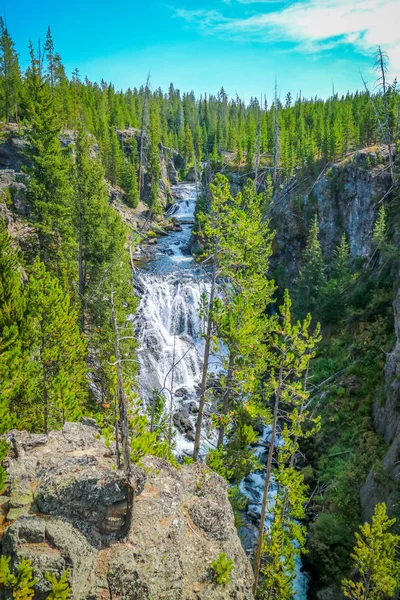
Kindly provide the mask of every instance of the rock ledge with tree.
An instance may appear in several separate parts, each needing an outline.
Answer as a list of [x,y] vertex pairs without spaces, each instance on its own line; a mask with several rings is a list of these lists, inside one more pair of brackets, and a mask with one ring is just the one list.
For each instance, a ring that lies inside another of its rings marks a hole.
[[[73,599],[105,598],[187,600],[216,600],[221,599],[250,600],[253,579],[252,570],[236,532],[233,513],[227,495],[227,487],[224,480],[202,464],[184,465],[178,470],[164,460],[150,456],[145,457],[141,466],[132,465],[132,479],[136,487],[132,522],[126,534],[127,492],[123,473],[115,469],[114,449],[108,446],[93,421],[86,419],[79,423],[66,423],[61,431],[51,431],[47,436],[12,430],[7,436],[10,447],[5,463],[7,470],[6,488],[0,500],[0,553],[11,557],[11,568],[24,559],[31,560],[36,581],[35,599],[45,598],[51,588],[43,573],[50,572],[60,576],[68,568]],[[211,565],[223,552],[234,564],[228,584],[218,584]]]

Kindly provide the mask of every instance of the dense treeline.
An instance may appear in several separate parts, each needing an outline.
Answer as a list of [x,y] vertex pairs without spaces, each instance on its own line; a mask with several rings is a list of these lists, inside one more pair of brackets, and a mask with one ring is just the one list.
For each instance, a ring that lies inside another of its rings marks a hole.
[[[153,150],[161,143],[166,147],[178,149],[187,164],[211,157],[218,164],[220,151],[232,152],[238,164],[245,162],[249,171],[257,171],[260,166],[273,166],[275,175],[285,177],[292,175],[296,167],[310,166],[317,160],[332,161],[355,149],[380,142],[387,134],[382,127],[386,102],[388,127],[394,140],[399,124],[399,99],[396,84],[372,96],[368,91],[342,96],[335,94],[328,100],[303,98],[300,92],[294,100],[290,92],[281,100],[276,94],[272,104],[265,98],[252,98],[247,106],[239,97],[229,99],[223,88],[215,95],[206,95],[196,98],[193,92],[183,94],[171,84],[166,94],[159,88],[152,92],[148,84],[123,91],[102,80],[100,84],[81,79],[78,69],[68,78],[60,56],[55,49],[49,28],[44,46],[39,46],[37,52],[30,45],[31,61],[36,61],[38,72],[51,91],[51,96],[60,116],[62,127],[76,129],[80,122],[97,139],[103,164],[112,183],[122,185],[133,204],[138,200],[135,193],[138,167],[137,149],[133,146],[128,153],[130,159],[126,162],[115,131],[131,127],[148,132]],[[0,118],[25,123],[30,121],[31,92],[29,82],[30,66],[24,75],[21,71],[13,42],[2,22],[0,40]],[[151,169],[157,176],[157,157],[153,155]]]

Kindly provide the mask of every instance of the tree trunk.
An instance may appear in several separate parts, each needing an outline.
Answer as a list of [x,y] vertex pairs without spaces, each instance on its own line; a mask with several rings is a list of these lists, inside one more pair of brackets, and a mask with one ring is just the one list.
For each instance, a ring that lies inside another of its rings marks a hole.
[[[230,352],[226,383],[226,388],[223,396],[222,407],[222,413],[224,417],[228,414],[231,395],[231,388],[233,380],[233,376],[235,355],[231,350]],[[224,436],[225,430],[225,424],[222,422],[219,429],[217,446],[220,447],[223,443]]]
[[280,372],[278,388],[275,395],[272,431],[266,468],[266,476],[263,495],[259,531],[256,552],[254,570],[254,577],[253,594],[256,595],[260,570],[262,545],[264,533],[264,527],[268,498],[272,469],[272,462],[275,443],[280,395],[281,381],[282,375]]
[[387,103],[386,90],[386,84],[385,69],[384,60],[381,48],[379,47],[378,51],[379,55],[379,61],[381,73],[383,94],[384,105],[385,117],[385,123],[386,141],[388,149],[389,157],[389,162],[392,181],[393,185],[395,182],[395,177],[393,168],[393,164],[391,144],[391,140],[389,124],[389,120]]
[[277,91],[277,83],[275,80],[275,90],[274,103],[275,107],[274,114],[274,158],[273,177],[273,181],[275,187],[277,182],[277,177],[279,157],[279,107]]
[[194,461],[198,460],[200,445],[201,429],[205,402],[208,367],[211,343],[212,325],[212,312],[215,294],[217,269],[218,263],[218,240],[217,238],[215,246],[213,266],[210,297],[209,302],[207,328],[204,352],[203,369],[202,375],[201,390],[199,409],[196,425],[194,448],[193,457]]
[[[47,435],[49,431],[49,400],[47,380],[46,366],[43,362],[43,355],[45,348],[45,343],[44,336],[42,335],[40,351],[40,359],[42,363],[43,371],[43,391],[44,413],[44,431]],[[42,313],[41,318],[43,323],[45,317]]]
[[85,322],[85,304],[84,300],[85,294],[85,282],[83,262],[83,254],[82,215],[80,215],[79,235],[78,244],[78,266],[79,288],[79,294],[81,306],[79,321],[81,332],[84,332]]
[[132,474],[130,450],[128,422],[128,417],[127,404],[124,389],[123,375],[121,357],[120,353],[118,329],[115,311],[114,298],[114,293],[111,288],[111,298],[112,320],[114,335],[114,348],[116,360],[119,418],[122,440],[122,449],[124,473],[127,481],[128,497],[126,531],[128,533],[131,523],[134,499],[134,491],[132,479]]
[[44,367],[43,374],[43,386],[44,386],[43,390],[44,404],[44,430],[47,435],[49,432],[49,401],[47,383],[46,372]]

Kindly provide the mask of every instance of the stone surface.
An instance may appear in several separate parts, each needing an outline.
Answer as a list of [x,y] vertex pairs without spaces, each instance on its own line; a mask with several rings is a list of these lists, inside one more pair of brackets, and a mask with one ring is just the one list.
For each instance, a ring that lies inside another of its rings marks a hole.
[[277,193],[271,206],[270,216],[272,229],[277,229],[273,245],[274,254],[271,258],[271,265],[284,267],[284,279],[289,284],[297,276],[299,263],[305,245],[309,224],[314,215],[318,214],[321,243],[325,257],[331,256],[343,233],[347,234],[351,255],[355,257],[368,257],[372,247],[372,232],[380,202],[391,186],[390,174],[387,169],[389,155],[384,147],[375,147],[354,153],[342,161],[325,169],[315,181],[307,181],[301,188],[294,177]]
[[[202,464],[183,465],[179,470],[160,458],[145,457],[142,468],[134,468],[136,491],[132,522],[126,537],[117,536],[126,514],[126,490],[122,475],[115,470],[112,449],[108,448],[93,421],[86,420],[82,423],[67,423],[62,430],[45,436],[12,431],[7,435],[11,448],[6,460],[7,474],[6,495],[0,497],[0,513],[6,520],[2,526],[3,536],[0,541],[0,552],[10,556],[14,567],[22,558],[31,558],[35,575],[38,579],[35,598],[45,600],[50,588],[44,576],[45,571],[60,574],[69,568],[73,600],[115,599],[134,600],[251,600],[252,570],[235,529],[232,509],[227,497],[227,486],[225,481]],[[210,563],[223,551],[235,562],[231,582],[225,586],[216,584]],[[11,511],[23,511],[23,515]]]
[[377,430],[383,437],[388,445],[388,451],[381,464],[379,469],[372,469],[365,483],[361,489],[360,496],[363,518],[367,520],[371,519],[376,504],[385,501],[391,516],[399,517],[399,506],[398,502],[400,470],[400,287],[393,304],[396,337],[397,341],[393,350],[387,357],[385,368],[385,402],[381,405],[377,400],[374,404],[373,409],[374,423]]

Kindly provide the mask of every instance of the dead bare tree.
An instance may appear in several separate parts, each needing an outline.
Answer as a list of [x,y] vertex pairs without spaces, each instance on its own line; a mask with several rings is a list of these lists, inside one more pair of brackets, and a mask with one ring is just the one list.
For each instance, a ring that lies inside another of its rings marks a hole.
[[273,176],[274,187],[277,183],[277,179],[280,149],[279,122],[279,102],[277,90],[277,82],[275,79],[274,104],[274,153],[273,157],[274,161]]
[[257,129],[257,147],[256,158],[255,179],[255,184],[257,190],[257,184],[258,176],[260,165],[260,156],[261,136],[261,132],[262,110],[262,96],[260,100],[259,115]]
[[[117,320],[114,297],[115,293],[112,285],[111,287],[110,297],[111,311],[111,317],[114,336],[114,345],[115,361],[114,365],[117,371],[117,388],[119,429],[121,434],[122,444],[123,469],[127,484],[128,493],[127,514],[126,529],[129,530],[132,516],[134,497],[134,484],[132,480],[132,467],[130,449],[127,402],[124,387],[122,360],[120,349],[120,343],[122,339],[127,339],[127,337],[120,338]],[[119,456],[116,463],[119,464]]]
[[145,122],[147,104],[149,88],[150,80],[150,71],[147,76],[147,77],[143,102],[142,111],[141,128],[140,141],[139,164],[138,184],[139,198],[139,203],[141,199],[141,193],[143,185],[143,166],[144,144]]
[[388,55],[382,51],[381,47],[379,45],[376,56],[375,71],[378,75],[377,85],[382,88],[384,109],[385,131],[385,140],[388,148],[389,162],[392,181],[395,184],[395,178],[393,166],[393,161],[389,120],[387,100],[387,84],[386,80],[388,69]]

